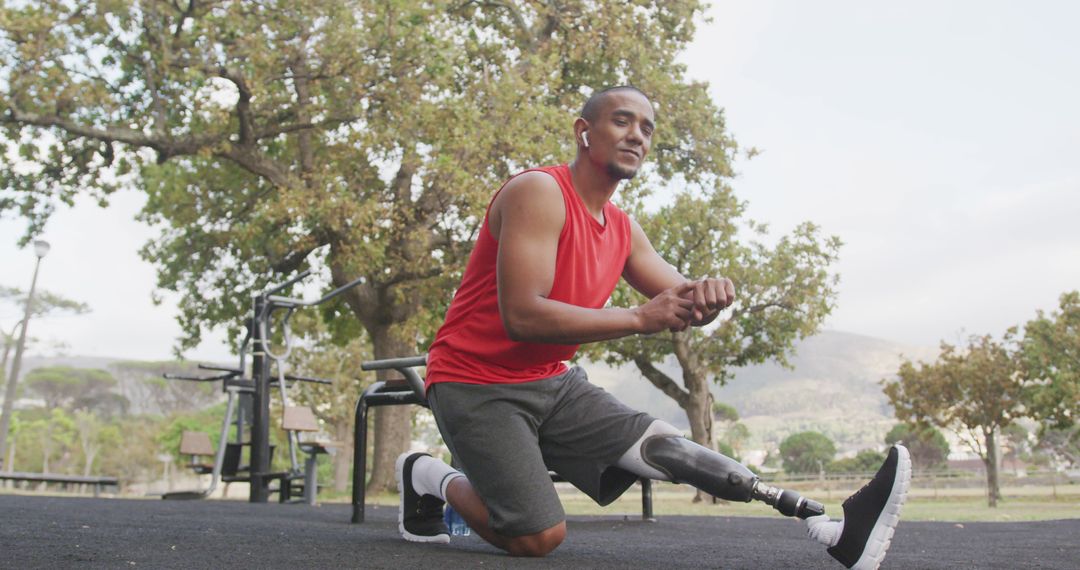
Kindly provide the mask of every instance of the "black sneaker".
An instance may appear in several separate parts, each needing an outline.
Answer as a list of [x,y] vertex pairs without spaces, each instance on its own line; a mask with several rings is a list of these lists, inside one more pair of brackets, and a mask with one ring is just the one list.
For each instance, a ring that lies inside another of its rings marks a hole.
[[884,558],[899,520],[900,511],[908,492],[911,476],[911,463],[908,450],[901,445],[895,445],[890,450],[886,460],[873,479],[843,502],[844,517],[842,533],[836,545],[828,549],[828,553],[847,567],[862,570],[872,570],[878,568]]
[[407,541],[433,543],[448,543],[450,539],[449,530],[443,519],[443,501],[432,495],[420,495],[413,489],[412,476],[412,466],[418,458],[429,454],[418,452],[406,452],[397,459],[395,469],[400,498],[399,517],[399,531]]

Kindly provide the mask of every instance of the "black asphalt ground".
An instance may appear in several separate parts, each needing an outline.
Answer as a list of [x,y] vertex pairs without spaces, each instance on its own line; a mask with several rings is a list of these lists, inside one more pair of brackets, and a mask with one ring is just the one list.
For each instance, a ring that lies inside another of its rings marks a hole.
[[[818,546],[807,540],[801,522],[777,516],[758,518],[708,517],[662,517],[656,524],[624,519],[621,515],[569,518],[567,541],[545,559],[512,559],[474,537],[456,537],[450,545],[421,545],[403,542],[396,532],[396,508],[369,506],[367,523],[350,525],[350,507],[338,503],[316,507],[224,501],[176,501],[0,495],[0,567],[16,569],[36,568],[334,568],[450,569],[455,568],[597,568],[626,570],[642,568],[806,568],[841,568]],[[1080,568],[1080,521],[1076,520],[1018,523],[973,523],[901,522],[883,568],[913,569],[1000,568]]]

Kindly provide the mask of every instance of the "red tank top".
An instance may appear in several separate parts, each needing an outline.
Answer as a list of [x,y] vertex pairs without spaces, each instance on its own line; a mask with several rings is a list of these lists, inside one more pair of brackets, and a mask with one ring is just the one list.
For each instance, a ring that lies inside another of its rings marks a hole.
[[[428,354],[426,386],[441,382],[456,382],[478,384],[519,383],[550,377],[566,370],[564,362],[574,356],[579,346],[512,341],[507,334],[498,308],[496,269],[498,242],[491,236],[486,215],[460,285],[448,310],[445,322],[438,332]],[[604,226],[589,213],[573,186],[569,167],[564,165],[527,170],[547,173],[556,180],[562,192],[566,211],[564,226],[559,237],[553,286],[548,298],[586,308],[601,308],[607,303],[621,275],[630,252],[630,224],[628,215],[609,202],[604,207]]]

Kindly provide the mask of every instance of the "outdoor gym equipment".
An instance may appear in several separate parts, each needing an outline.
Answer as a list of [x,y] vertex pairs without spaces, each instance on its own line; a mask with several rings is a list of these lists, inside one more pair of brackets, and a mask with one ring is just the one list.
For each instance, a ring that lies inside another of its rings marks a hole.
[[[228,394],[226,412],[221,425],[218,450],[215,451],[208,435],[202,432],[186,431],[181,435],[180,454],[192,456],[190,467],[198,474],[212,474],[210,483],[205,489],[170,492],[163,495],[163,499],[180,500],[202,499],[210,496],[220,482],[250,482],[250,465],[241,465],[243,448],[251,444],[244,441],[245,430],[250,430],[255,383],[249,378],[245,378],[247,350],[252,336],[251,326],[247,326],[248,331],[241,345],[239,367],[233,368],[200,364],[199,369],[219,371],[219,375],[205,377],[165,374],[165,378],[201,382],[222,382],[222,390]],[[270,478],[279,480],[279,499],[283,502],[291,501],[292,494],[291,481],[299,477],[299,468],[294,460],[290,472],[278,472],[270,474]],[[310,458],[303,472],[305,501],[313,504],[315,486],[313,462]],[[283,375],[286,380],[329,383],[329,380]],[[200,464],[198,457],[214,455],[213,464]],[[236,426],[233,439],[228,439],[231,426]]]
[[[272,491],[270,484],[275,479],[279,480],[279,498],[283,503],[290,497],[292,481],[303,477],[305,499],[313,504],[317,485],[314,479],[315,454],[327,452],[326,447],[318,443],[298,441],[297,433],[301,431],[318,431],[318,426],[310,409],[302,406],[293,406],[288,395],[288,380],[329,384],[328,380],[287,375],[285,361],[291,350],[292,339],[288,323],[294,311],[299,308],[315,306],[328,301],[362,282],[364,278],[359,278],[313,301],[308,301],[277,295],[282,291],[309,276],[309,269],[283,283],[256,294],[253,299],[253,315],[248,324],[248,330],[240,351],[240,365],[237,369],[200,365],[204,369],[222,371],[221,375],[208,378],[181,378],[190,380],[223,381],[226,392],[233,386],[238,397],[230,396],[230,402],[223,425],[221,442],[225,440],[236,400],[250,401],[250,442],[242,443],[245,404],[238,407],[241,411],[237,418],[237,443],[250,446],[248,475],[242,479],[250,482],[249,502],[267,502]],[[270,467],[273,449],[269,435],[271,387],[279,387],[284,411],[283,426],[288,435],[291,471],[286,474],[271,472]],[[270,350],[268,328],[274,312],[281,309],[286,311],[281,320],[286,346],[282,354],[275,354]],[[246,369],[246,350],[250,339],[252,348],[251,378],[241,378]],[[299,467],[296,452],[297,447],[309,454],[302,475]],[[215,465],[223,467],[230,462],[223,450],[219,448]],[[277,377],[272,380],[270,367],[277,363]]]
[[[288,346],[283,356],[273,355],[268,349],[267,325],[274,311],[281,309],[287,310],[281,324],[287,328],[289,318],[297,308],[317,306],[330,300],[362,282],[365,278],[358,278],[314,301],[307,301],[276,295],[280,292],[310,275],[310,270],[306,270],[282,284],[260,293],[254,297],[252,329],[253,335],[253,352],[252,375],[255,385],[251,442],[251,481],[250,502],[268,502],[270,490],[269,485],[272,476],[270,469],[269,418],[270,394],[270,360],[279,360],[289,353]],[[290,379],[279,366],[279,379]],[[283,392],[287,391],[287,386],[281,385]],[[286,343],[292,342],[287,334]],[[283,398],[283,402],[287,402],[287,393]],[[289,439],[293,444],[296,439]]]

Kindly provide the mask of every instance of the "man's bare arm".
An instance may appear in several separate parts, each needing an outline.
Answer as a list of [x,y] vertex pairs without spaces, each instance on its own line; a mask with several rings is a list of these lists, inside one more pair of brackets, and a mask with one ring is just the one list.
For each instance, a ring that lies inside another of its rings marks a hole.
[[505,329],[512,340],[561,344],[578,344],[664,330],[676,327],[683,328],[691,316],[692,302],[680,295],[689,293],[693,286],[687,284],[663,294],[658,294],[647,304],[630,309],[618,308],[589,309],[549,299],[554,280],[558,240],[565,221],[565,208],[561,192],[555,180],[543,173],[526,173],[509,182],[493,203],[489,219],[489,229],[499,242],[497,268],[499,306]]

